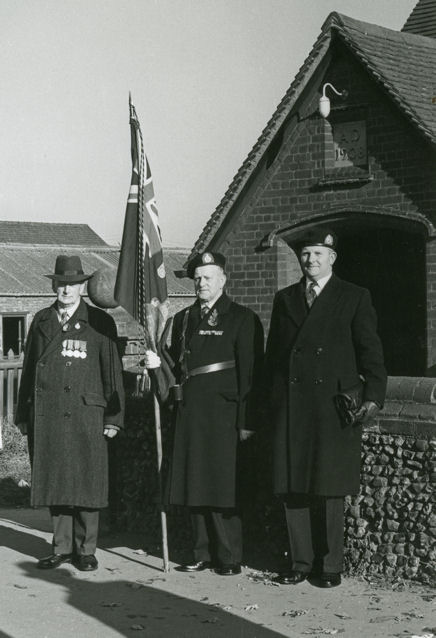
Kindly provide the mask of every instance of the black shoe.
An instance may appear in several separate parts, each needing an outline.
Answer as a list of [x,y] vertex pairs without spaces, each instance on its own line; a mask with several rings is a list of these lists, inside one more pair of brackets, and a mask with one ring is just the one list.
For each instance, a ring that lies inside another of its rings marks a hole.
[[197,561],[199,562],[188,564],[184,564],[180,565],[175,568],[176,571],[185,572],[196,572],[203,571],[212,567],[212,563],[209,561]]
[[324,572],[317,577],[315,582],[316,586],[323,588],[332,588],[341,585],[341,573],[332,573]]
[[63,563],[72,563],[72,553],[69,554],[53,554],[49,556],[38,561],[38,565],[37,565],[39,569],[52,569],[57,567]]
[[273,579],[276,583],[287,585],[295,585],[300,583],[304,581],[308,577],[308,573],[298,570],[290,570],[290,571],[279,573],[277,577]]
[[237,575],[241,573],[241,568],[240,564],[223,564],[215,569],[215,573],[219,574],[220,575]]
[[82,555],[78,556],[74,562],[75,567],[81,571],[95,571],[98,567],[98,562],[94,554],[89,555]]

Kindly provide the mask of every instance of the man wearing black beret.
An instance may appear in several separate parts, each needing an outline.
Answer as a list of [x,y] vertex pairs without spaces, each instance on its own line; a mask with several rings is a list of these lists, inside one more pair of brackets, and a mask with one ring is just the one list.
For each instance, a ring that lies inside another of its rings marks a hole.
[[[170,350],[175,366],[178,396],[168,492],[170,504],[189,506],[194,535],[193,561],[177,568],[184,572],[197,572],[213,566],[220,575],[240,574],[242,555],[242,536],[238,479],[239,446],[251,436],[256,425],[256,399],[259,395],[259,386],[263,349],[263,330],[259,319],[253,311],[230,300],[224,291],[226,281],[224,256],[215,252],[204,252],[193,258],[188,265],[187,273],[194,281],[197,300],[193,305],[175,315]],[[151,351],[147,351],[145,363],[148,369],[160,366],[160,358]]]
[[[304,276],[301,281],[278,292],[274,300],[266,352],[267,379],[270,386],[271,410],[274,426],[274,491],[283,498],[291,552],[290,568],[276,579],[283,584],[297,584],[312,576],[311,582],[321,587],[333,587],[340,584],[343,565],[344,496],[358,493],[360,485],[360,452],[362,423],[375,415],[384,402],[386,382],[382,348],[377,332],[377,322],[369,291],[336,277],[332,270],[336,257],[337,238],[332,230],[323,227],[313,229],[300,238],[295,247]],[[337,395],[349,392],[361,394],[363,400],[354,425],[346,423],[337,409]]]

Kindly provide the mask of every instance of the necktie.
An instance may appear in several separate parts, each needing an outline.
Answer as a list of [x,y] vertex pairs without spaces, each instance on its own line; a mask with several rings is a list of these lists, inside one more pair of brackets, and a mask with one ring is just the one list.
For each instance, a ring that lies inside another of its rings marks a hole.
[[201,318],[203,319],[207,313],[208,313],[209,309],[207,305],[203,305],[200,310]]
[[66,325],[70,318],[68,312],[65,311],[61,316],[61,326],[62,326]]
[[317,296],[317,295],[314,289],[316,285],[316,283],[315,282],[311,282],[307,288],[305,294],[307,303],[309,308],[311,308],[311,307]]

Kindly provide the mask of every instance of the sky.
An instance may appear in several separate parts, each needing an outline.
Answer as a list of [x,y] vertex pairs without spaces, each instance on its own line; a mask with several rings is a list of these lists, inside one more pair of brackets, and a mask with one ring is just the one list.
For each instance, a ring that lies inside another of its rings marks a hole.
[[111,245],[120,245],[131,172],[128,96],[130,91],[141,125],[146,152],[152,172],[164,246],[191,248],[309,53],[329,12],[335,11],[399,31],[418,0],[0,0],[0,220],[86,223]]

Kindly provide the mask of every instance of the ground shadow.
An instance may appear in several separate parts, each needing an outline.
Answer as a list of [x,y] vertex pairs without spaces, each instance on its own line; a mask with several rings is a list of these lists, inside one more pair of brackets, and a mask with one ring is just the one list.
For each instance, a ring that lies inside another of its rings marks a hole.
[[16,552],[38,559],[51,553],[51,544],[43,538],[33,534],[31,529],[23,525],[23,532],[10,527],[6,526],[0,524],[0,545],[7,547]]
[[113,629],[123,636],[131,636],[133,630],[145,630],[147,635],[157,638],[167,638],[171,636],[182,638],[197,636],[207,638],[221,637],[225,635],[243,638],[280,638],[284,635],[276,632],[233,614],[217,606],[195,601],[156,588],[151,585],[157,577],[152,577],[141,582],[119,579],[104,583],[85,580],[67,569],[60,568],[51,573],[38,571],[33,563],[24,561],[18,564],[26,578],[36,581],[42,580],[56,587],[61,587],[66,595],[65,604],[92,618],[103,626]]
[[30,488],[28,485],[20,487],[15,480],[10,477],[0,479],[0,507],[8,507],[15,506],[28,507],[30,502]]
[[[158,638],[171,636],[182,638],[195,636],[211,638],[225,635],[243,638],[280,638],[281,634],[233,614],[228,610],[209,604],[206,594],[199,602],[158,589],[160,583],[171,577],[157,570],[141,579],[118,579],[119,568],[109,570],[114,578],[112,582],[92,581],[92,576],[81,574],[68,565],[51,571],[42,571],[37,569],[36,560],[50,552],[50,544],[44,539],[33,534],[31,529],[23,526],[23,530],[1,525],[0,544],[35,560],[25,560],[14,563],[22,570],[22,574],[25,578],[35,582],[43,581],[62,589],[61,598],[65,600],[65,604],[92,618],[103,626],[111,628],[123,636],[131,636],[134,629],[144,628],[148,635]],[[31,585],[26,585],[26,595],[39,596],[40,588],[36,587],[32,593]],[[56,615],[53,615],[53,624],[58,623]],[[147,566],[142,559],[137,561],[143,566]],[[158,587],[153,586],[154,581],[159,581]],[[13,621],[19,626],[20,618]]]

